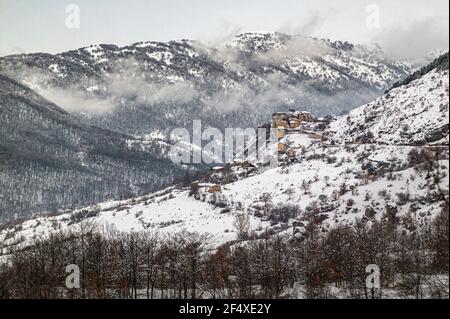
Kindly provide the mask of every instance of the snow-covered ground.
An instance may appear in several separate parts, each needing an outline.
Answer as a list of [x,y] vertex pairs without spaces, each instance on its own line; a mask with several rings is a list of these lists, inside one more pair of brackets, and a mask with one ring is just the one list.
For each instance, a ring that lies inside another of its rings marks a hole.
[[[399,166],[407,162],[407,155],[413,147],[404,146],[358,145],[343,147],[327,147],[317,144],[301,154],[297,163],[268,170],[262,173],[223,186],[221,193],[209,194],[204,188],[198,200],[189,195],[189,188],[172,188],[150,195],[123,201],[109,202],[55,217],[41,217],[24,222],[19,228],[6,229],[0,232],[0,241],[6,245],[23,240],[28,241],[37,236],[45,236],[51,233],[79,227],[79,223],[91,221],[103,225],[110,225],[118,230],[127,232],[147,230],[165,233],[176,233],[184,230],[210,235],[212,244],[216,246],[237,239],[233,223],[236,213],[247,212],[251,217],[251,231],[261,232],[274,226],[264,218],[253,217],[265,204],[262,199],[265,194],[270,194],[269,205],[273,207],[284,205],[298,205],[300,213],[296,220],[306,220],[306,216],[315,207],[319,207],[323,221],[320,227],[327,229],[341,223],[352,224],[358,219],[380,219],[385,212],[387,205],[394,207],[398,211],[396,217],[401,218],[413,211],[416,219],[424,223],[439,211],[439,203],[430,203],[426,201],[432,179],[427,172],[421,172],[413,168],[405,168],[379,178],[364,177],[363,165],[370,162],[393,163]],[[440,187],[448,190],[448,161],[440,161],[440,170],[446,174],[441,181]],[[408,194],[409,202],[400,205],[399,194]],[[225,203],[225,207],[213,203],[218,201]],[[368,209],[372,214],[368,215]]]
[[440,141],[448,144],[448,136],[441,136],[440,132],[446,128],[448,133],[449,117],[449,69],[440,71],[434,70],[407,85],[396,88],[373,102],[353,111],[347,116],[342,117],[331,124],[332,138],[339,143],[350,142],[362,137],[369,131],[373,135],[372,139],[378,143],[393,144],[409,144]]

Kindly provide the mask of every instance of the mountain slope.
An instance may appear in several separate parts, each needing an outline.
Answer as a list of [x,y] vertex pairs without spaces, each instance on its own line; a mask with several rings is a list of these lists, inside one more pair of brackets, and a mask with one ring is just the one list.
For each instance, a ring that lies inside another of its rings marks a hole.
[[[326,148],[316,145],[297,158],[301,162],[263,172],[222,186],[222,192],[213,195],[202,189],[197,198],[190,195],[190,189],[178,186],[153,194],[124,201],[107,202],[58,216],[32,219],[18,226],[7,228],[0,232],[0,237],[6,245],[28,242],[34,238],[61,231],[77,229],[82,221],[107,226],[124,232],[139,231],[143,230],[168,234],[174,234],[185,230],[210,235],[212,243],[216,246],[239,239],[234,224],[236,215],[246,211],[250,216],[250,231],[256,237],[265,233],[281,233],[292,234],[292,228],[295,223],[299,236],[309,223],[314,223],[325,232],[339,224],[354,225],[359,221],[368,224],[390,217],[397,226],[408,231],[411,218],[419,225],[425,225],[444,208],[443,194],[448,197],[448,154],[429,172],[422,164],[412,163],[407,155],[417,148],[404,146],[400,147],[355,145],[347,148]],[[436,176],[439,181],[439,190],[435,183]]]
[[409,78],[405,82],[400,84],[375,101],[350,112],[348,116],[343,117],[331,124],[331,135],[334,140],[340,143],[364,140],[387,144],[415,144],[438,143],[448,144],[449,120],[449,79],[448,54],[445,54],[429,67]]
[[127,197],[158,189],[172,180],[175,174],[179,174],[180,170],[167,160],[156,157],[157,151],[141,151],[130,146],[134,138],[126,135],[86,125],[76,118],[28,88],[5,76],[0,75],[0,221],[9,220],[14,217],[29,217],[31,213],[76,207],[113,198]]

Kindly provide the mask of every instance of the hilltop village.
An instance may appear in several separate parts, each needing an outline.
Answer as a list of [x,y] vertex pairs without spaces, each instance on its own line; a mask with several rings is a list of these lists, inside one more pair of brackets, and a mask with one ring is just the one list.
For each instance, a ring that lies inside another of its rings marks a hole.
[[[334,118],[331,116],[316,118],[309,112],[291,109],[285,112],[277,112],[273,114],[270,123],[270,128],[274,129],[278,141],[277,146],[279,162],[281,166],[298,161],[298,154],[315,143],[324,143],[328,140],[323,132]],[[236,158],[232,163],[220,166],[215,166],[211,168],[209,173],[204,177],[191,183],[191,194],[197,194],[204,192],[212,194],[221,192],[225,184],[234,182],[242,177],[248,177],[255,173],[263,164],[255,160],[243,160]]]
[[333,118],[329,116],[325,118],[315,118],[311,113],[303,111],[298,111],[292,109],[287,112],[277,112],[272,115],[272,128],[275,128],[278,140],[278,149],[280,157],[286,154],[288,158],[295,158],[297,154],[302,148],[309,147],[310,143],[314,143],[326,140],[325,139],[323,132]]

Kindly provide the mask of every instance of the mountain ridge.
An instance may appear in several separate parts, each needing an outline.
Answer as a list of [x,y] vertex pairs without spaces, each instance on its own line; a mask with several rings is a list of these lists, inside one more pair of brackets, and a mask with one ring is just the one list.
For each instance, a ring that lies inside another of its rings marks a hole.
[[[31,87],[71,112],[76,113],[95,125],[132,134],[148,134],[154,131],[170,129],[174,126],[185,127],[197,117],[201,117],[206,125],[221,128],[225,122],[229,126],[257,126],[274,112],[297,105],[318,115],[339,114],[370,101],[393,83],[409,73],[410,67],[400,62],[388,61],[379,48],[369,48],[344,42],[275,33],[261,34],[245,33],[221,45],[209,45],[187,40],[164,42],[139,42],[121,47],[113,45],[95,45],[54,55],[43,54],[11,56],[0,58],[0,71],[14,75],[20,82],[28,83]],[[99,108],[106,111],[95,114],[95,103],[99,98],[104,102]],[[84,100],[91,103],[92,107],[78,107]],[[75,97],[68,101],[68,96]]]

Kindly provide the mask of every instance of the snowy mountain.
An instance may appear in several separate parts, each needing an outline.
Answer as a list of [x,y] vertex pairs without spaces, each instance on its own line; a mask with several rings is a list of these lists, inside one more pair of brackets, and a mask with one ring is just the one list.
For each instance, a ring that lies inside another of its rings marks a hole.
[[[281,233],[301,238],[305,228],[312,224],[325,232],[339,225],[371,224],[386,219],[404,232],[413,231],[414,225],[425,226],[448,206],[449,178],[448,147],[435,144],[442,143],[442,136],[437,137],[435,132],[447,124],[447,142],[448,138],[448,113],[444,112],[448,104],[448,68],[437,66],[413,81],[397,87],[379,99],[331,122],[329,128],[321,128],[322,123],[312,123],[299,130],[289,130],[279,141],[295,152],[280,154],[280,167],[270,169],[242,170],[238,164],[229,171],[205,175],[196,186],[177,185],[157,193],[122,201],[107,202],[63,215],[42,217],[4,228],[0,235],[0,241],[5,242],[5,253],[9,246],[26,244],[34,238],[65,230],[72,230],[87,222],[111,226],[125,232],[144,230],[172,234],[184,230],[210,235],[215,246],[239,239],[234,221],[239,214],[245,213],[250,216],[250,238],[257,238],[266,234]],[[432,123],[431,128],[418,133],[415,126],[423,122]],[[366,112],[373,114],[372,120],[362,121]],[[402,134],[398,133],[399,122],[412,124],[401,128]],[[362,135],[370,137],[369,131],[377,138],[360,139]],[[236,178],[229,180],[229,174],[235,174]]]
[[333,123],[330,128],[332,139],[340,143],[359,141],[363,140],[387,144],[415,144],[420,145],[428,143],[443,143],[448,145],[449,121],[449,79],[448,54],[445,54],[434,63],[412,75],[403,82],[397,84],[383,96],[363,107],[351,111],[348,116],[343,117]]
[[28,85],[42,95],[68,111],[84,116],[89,123],[102,127],[132,134],[148,134],[175,127],[190,127],[193,119],[201,119],[206,126],[221,127],[254,127],[267,119],[272,112],[296,106],[319,115],[343,113],[372,100],[379,95],[393,83],[405,77],[412,70],[409,65],[387,59],[377,46],[369,47],[359,46],[348,43],[274,33],[249,33],[240,35],[225,43],[210,45],[188,40],[166,42],[142,42],[123,47],[112,45],[96,45],[55,55],[41,53],[0,57],[0,72]]
[[112,45],[96,45],[55,55],[43,53],[15,55],[0,58],[1,91],[2,153],[6,160],[1,163],[5,173],[1,179],[0,221],[37,212],[46,212],[58,209],[81,207],[87,204],[137,195],[158,189],[183,173],[166,158],[170,144],[167,131],[180,127],[191,129],[193,120],[201,119],[204,127],[255,127],[268,120],[273,111],[299,106],[316,114],[339,114],[371,100],[382,93],[391,84],[406,77],[411,66],[387,59],[378,47],[366,47],[340,42],[274,33],[248,33],[237,36],[224,44],[207,45],[195,41],[143,42],[123,47]]
[[18,218],[29,217],[35,212],[48,212],[64,209],[78,207],[114,198],[124,198],[156,190],[172,182],[175,176],[183,170],[159,154],[161,151],[158,145],[149,145],[144,149],[132,145],[142,143],[131,136],[87,125],[27,87],[5,76],[0,76],[0,222]]

